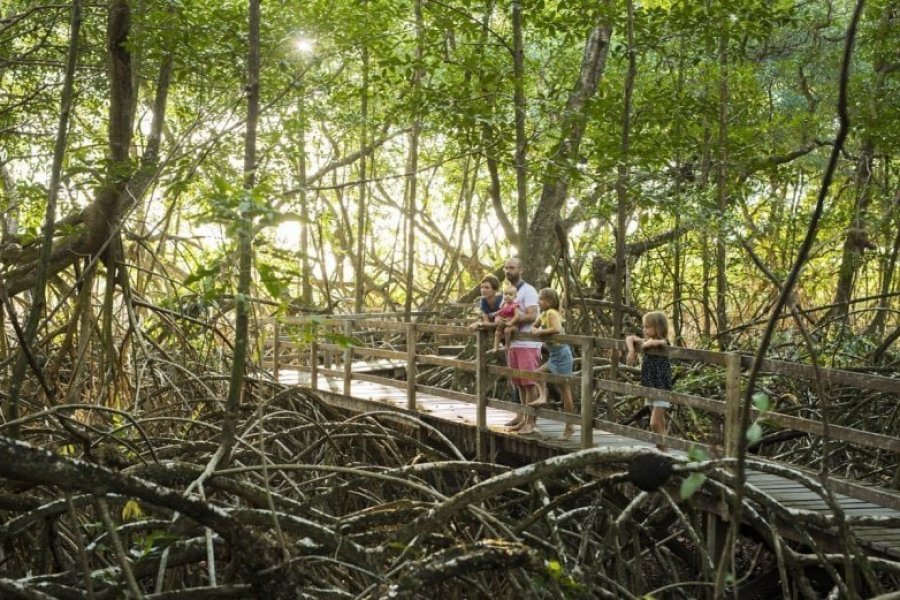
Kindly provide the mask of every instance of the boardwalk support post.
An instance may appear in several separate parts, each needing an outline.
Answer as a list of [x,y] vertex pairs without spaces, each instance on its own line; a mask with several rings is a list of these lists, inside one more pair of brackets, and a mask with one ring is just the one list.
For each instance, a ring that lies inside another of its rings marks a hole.
[[416,363],[417,335],[416,324],[410,321],[406,326],[407,358],[406,370],[407,376],[407,409],[414,411],[416,408]]
[[581,447],[584,449],[593,447],[593,426],[594,414],[593,391],[593,358],[594,346],[593,339],[589,339],[582,344],[581,356]]
[[740,436],[744,434],[740,430],[741,391],[741,359],[739,354],[734,352],[726,354],[726,372],[724,440],[724,448],[727,457],[736,457],[738,451]]
[[[610,365],[609,378],[614,381],[620,381],[621,377],[619,369],[621,357],[621,351],[617,343],[610,349]],[[615,395],[608,392],[605,394],[606,400],[606,411],[607,409],[606,420],[611,421],[616,421],[615,399]]]
[[[737,457],[740,438],[744,433],[740,428],[741,392],[741,359],[740,354],[732,352],[726,354],[725,359],[726,372],[725,377],[725,398],[724,437],[723,444],[726,457]],[[714,513],[710,512],[706,516],[706,546],[710,557],[723,557],[723,560],[729,560],[725,555],[726,536],[729,524]],[[723,506],[723,514],[727,514],[727,509]]]
[[[280,322],[275,321],[274,328],[273,357],[273,371],[275,380],[279,381],[280,362],[279,357],[280,359],[281,333]],[[262,348],[266,348],[264,344]]]
[[352,338],[352,320],[347,319],[344,324],[344,341],[347,345],[344,351],[344,365],[343,396],[351,397],[352,365],[352,346],[350,342]]
[[482,329],[477,330],[476,345],[476,453],[478,461],[485,461],[488,457],[488,441],[490,436],[487,428],[486,417],[488,381],[487,362],[486,357],[488,341],[488,332]]
[[314,329],[310,345],[309,353],[310,357],[310,384],[313,391],[318,391],[318,351],[319,353],[318,344],[318,331]]
[[[326,349],[323,353],[323,367],[326,369],[331,369],[333,365],[332,362],[332,352]],[[332,322],[328,322],[325,328],[326,338],[326,342],[328,342],[327,334],[331,333],[335,333],[337,325]],[[331,335],[331,340],[333,340],[335,336]]]

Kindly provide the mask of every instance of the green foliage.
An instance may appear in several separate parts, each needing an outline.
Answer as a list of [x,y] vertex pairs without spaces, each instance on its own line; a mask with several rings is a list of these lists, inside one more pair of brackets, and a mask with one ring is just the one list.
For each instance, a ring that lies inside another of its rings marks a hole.
[[749,443],[755,443],[759,441],[762,437],[762,428],[759,422],[755,422],[751,424],[746,433],[746,437]]
[[270,266],[264,263],[257,263],[257,270],[259,274],[261,282],[272,298],[279,299],[287,297],[291,278],[278,272]]
[[758,442],[762,438],[763,434],[762,424],[766,417],[766,413],[770,410],[772,405],[769,396],[764,393],[759,392],[753,395],[752,400],[753,404],[759,413],[757,419],[751,424],[746,433],[746,439],[751,444]]
[[[427,247],[426,231],[450,247],[463,244],[452,266],[453,252],[418,251],[417,285],[426,291],[437,278],[448,277],[451,288],[474,279],[509,249],[490,202],[486,157],[496,158],[502,210],[515,221],[516,183],[510,5],[479,1],[424,3],[424,56],[415,60],[416,35],[411,4],[389,0],[263,3],[258,185],[245,193],[242,179],[247,3],[236,0],[170,0],[135,5],[129,46],[138,70],[133,159],[121,176],[135,170],[145,150],[160,66],[173,60],[158,178],[126,221],[126,233],[139,240],[166,227],[171,238],[153,249],[185,275],[180,293],[207,301],[230,295],[233,248],[206,235],[207,230],[232,238],[242,217],[253,221],[257,294],[286,305],[299,276],[298,254],[342,265],[329,273],[316,264],[316,305],[347,297],[355,241],[360,161],[349,160],[316,179],[301,195],[298,157],[305,155],[308,177],[385,136],[393,136],[367,157],[369,301],[389,304],[406,293],[396,276],[398,237],[408,141],[402,133],[414,120],[421,123],[419,188],[424,213],[436,226],[422,225],[417,243]],[[803,233],[829,147],[824,145],[788,161],[772,160],[834,136],[837,63],[851,5],[752,0],[707,3],[653,0],[635,5],[633,49],[637,65],[627,153],[621,143],[627,62],[624,4],[586,1],[528,0],[524,3],[525,75],[528,207],[535,207],[551,168],[568,177],[568,200],[560,217],[577,217],[568,237],[583,273],[584,256],[613,254],[619,166],[629,167],[627,242],[639,242],[670,230],[677,219],[689,231],[676,241],[682,253],[681,300],[694,341],[699,337],[712,279],[710,245],[719,236],[725,241],[728,308],[739,321],[761,312],[773,293],[738,243],[745,239],[777,277],[785,277]],[[874,295],[897,222],[892,193],[900,128],[899,79],[893,66],[900,37],[887,14],[888,0],[867,3],[851,71],[851,132],[818,240],[820,246],[801,282],[807,306],[831,300],[837,270],[844,233],[857,213],[856,160],[864,143],[874,145],[876,160],[868,227],[883,261],[872,251],[861,258],[864,275],[856,278],[857,296]],[[4,169],[3,208],[14,204],[21,242],[35,241],[47,198],[48,166],[58,117],[60,72],[67,35],[68,6],[55,5],[29,12],[30,4],[14,0],[7,13],[26,15],[0,30],[7,65],[0,75],[0,136]],[[108,87],[104,6],[86,10],[76,88],[77,101],[63,168],[59,214],[76,214],[102,194],[108,184]],[[588,105],[586,130],[577,160],[557,165],[549,156],[568,117],[566,105],[577,78],[588,33],[599,22],[610,23],[613,33],[597,97]],[[674,242],[640,256],[631,270],[636,307],[671,305]],[[285,215],[300,213],[301,196],[307,198],[311,248],[279,248],[272,230]],[[835,361],[851,362],[871,348],[872,339],[856,342]],[[300,33],[316,41],[312,53],[298,55],[292,42]],[[716,176],[719,156],[724,157],[724,208],[720,207]],[[470,193],[474,216],[463,227],[461,209]],[[419,68],[426,74],[416,94],[410,77]],[[368,60],[367,88],[363,88],[363,52]],[[720,140],[720,114],[728,125]]]
[[753,395],[752,400],[754,405],[759,412],[762,414],[764,414],[771,409],[771,401],[768,395],[764,393],[760,392]]
[[565,570],[565,567],[557,560],[549,560],[544,563],[546,576],[551,579],[562,589],[567,592],[577,592],[584,587],[575,578]]
[[[682,481],[679,491],[680,498],[683,500],[688,500],[700,489],[707,478],[705,474],[698,472],[692,473]],[[691,462],[703,462],[708,460],[708,456],[704,449],[698,446],[692,446],[688,452],[688,457]]]
[[153,555],[160,554],[163,550],[174,542],[180,540],[179,536],[159,530],[155,530],[145,536],[136,536],[134,539],[134,545],[129,552],[135,560],[149,557]]
[[695,462],[702,462],[708,460],[708,455],[705,450],[701,447],[697,446],[691,446],[688,453],[688,457],[690,461]]
[[683,500],[688,500],[700,489],[708,477],[702,473],[692,473],[682,481],[679,492],[680,498]]

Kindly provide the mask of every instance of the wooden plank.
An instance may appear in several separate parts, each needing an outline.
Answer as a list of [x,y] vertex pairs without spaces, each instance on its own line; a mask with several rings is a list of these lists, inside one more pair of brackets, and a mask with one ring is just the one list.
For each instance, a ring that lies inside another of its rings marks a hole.
[[468,372],[475,372],[477,367],[473,362],[433,355],[417,355],[416,358],[420,364],[431,365],[444,366]]
[[729,353],[726,357],[726,377],[724,439],[725,453],[727,457],[738,457],[742,433],[741,426],[741,392],[740,357],[735,353]]
[[[494,400],[484,407],[484,431],[491,436],[499,436],[516,444],[515,449],[524,456],[540,456],[539,445],[560,452],[577,449],[580,442],[580,428],[569,442],[558,441],[566,421],[579,425],[581,417],[546,408],[535,409],[512,403]],[[416,386],[419,412],[458,426],[473,427],[479,418],[474,396],[456,391],[451,398],[446,390]],[[822,498],[801,484],[774,474],[750,471],[747,476],[748,483],[781,502],[787,507],[828,514],[830,510]],[[354,373],[351,392],[353,396],[368,396],[372,406],[382,406],[403,411],[405,395],[403,388],[405,382],[376,376]],[[651,447],[656,440],[653,433],[596,419],[593,423],[597,428],[595,445],[617,448],[636,447]],[[900,529],[866,528],[855,527],[853,532],[870,547],[884,553],[900,552]],[[841,494],[836,498],[846,516],[868,516],[875,515],[898,516],[900,512],[892,509],[879,502],[859,499],[857,494],[849,495]],[[522,435],[507,431],[502,425],[513,412],[537,415],[537,433],[533,435]],[[850,486],[858,490],[865,490],[875,499],[897,500],[897,494],[871,486]],[[331,389],[338,390],[345,370],[332,370],[338,378],[325,379],[326,369],[319,369],[320,383]],[[284,368],[279,374],[282,379],[293,379],[299,382],[308,377],[303,368]],[[831,479],[829,484],[840,485],[842,480]],[[349,405],[356,406],[348,399]]]
[[498,375],[504,377],[513,377],[526,379],[534,381],[540,381],[563,384],[567,383],[573,385],[580,383],[580,375],[559,375],[541,372],[529,371],[514,369],[492,365],[487,368],[490,374]]
[[[824,383],[845,385],[858,388],[885,392],[893,394],[900,394],[900,381],[893,378],[876,375],[822,367],[817,370],[810,365],[806,365],[769,359],[764,359],[761,366],[763,371],[795,377],[800,377],[809,381],[813,381],[820,377]],[[748,367],[752,366],[753,358],[748,356],[744,356],[741,363]]]
[[604,391],[626,395],[632,395],[653,400],[664,400],[674,404],[678,404],[700,409],[717,414],[725,414],[725,401],[717,400],[655,388],[615,381],[608,379],[594,379],[594,384],[595,388]]
[[488,425],[487,402],[487,390],[488,386],[486,364],[486,355],[489,342],[487,332],[479,329],[476,334],[476,393],[475,397],[476,407],[476,457],[480,460],[484,460],[490,455],[489,436],[486,430]]
[[593,362],[594,345],[591,343],[582,344],[581,359],[582,371],[581,371],[580,394],[581,399],[580,426],[580,431],[583,432],[583,436],[579,435],[580,441],[579,446],[584,449],[593,447],[594,433],[593,427],[594,417],[593,390],[594,390],[593,379],[593,370],[589,367]]
[[454,357],[458,356],[465,350],[466,346],[464,345],[442,345],[437,347],[438,356],[450,356]]
[[[828,383],[844,385],[896,394],[900,394],[900,383],[894,378],[829,368],[815,369],[811,366],[765,358],[761,366],[764,371],[779,374],[804,378],[811,381],[819,376]],[[353,315],[342,317],[333,316],[327,319],[319,317],[286,317],[281,319],[282,324],[307,324],[311,322],[324,325],[350,319],[359,327],[369,327],[381,331],[401,331],[404,324],[394,321],[382,320],[386,318],[395,318],[401,313],[370,313],[361,317]],[[725,353],[694,349],[672,347],[658,353],[677,359],[699,361],[707,364],[724,365],[727,359]],[[589,343],[601,349],[624,349],[624,343],[620,340],[571,335],[553,336],[552,341],[568,343],[578,346]],[[465,327],[426,324],[421,322],[417,325],[425,332],[470,336],[474,333]],[[750,368],[755,357],[747,355],[741,355],[741,363],[744,368]],[[537,339],[536,335],[516,334],[517,339]],[[416,316],[424,316],[435,313],[420,312]],[[273,321],[264,318],[260,321],[265,324]]]
[[405,332],[407,352],[406,362],[407,392],[407,408],[414,411],[416,407],[416,382],[417,370],[416,361],[417,325],[413,321],[406,324]]
[[[696,396],[604,379],[596,379],[594,384],[598,389],[624,395],[632,395],[653,400],[662,400],[708,411],[717,414],[725,414],[727,403]],[[900,438],[889,436],[831,424],[828,429],[831,438],[867,447],[876,448],[900,453]],[[794,430],[824,436],[825,428],[823,423],[769,410],[764,417],[765,422]],[[751,408],[751,420],[760,416],[756,408]]]
[[[392,362],[401,362],[405,367],[405,361],[407,356],[406,352],[384,349],[369,348],[355,347],[354,345],[353,350],[354,354],[363,357],[373,357],[387,359]],[[336,348],[340,348],[338,345]]]
[[467,327],[462,326],[440,325],[425,323],[417,323],[419,330],[424,333],[447,334],[463,337],[469,337],[473,336],[475,332]]

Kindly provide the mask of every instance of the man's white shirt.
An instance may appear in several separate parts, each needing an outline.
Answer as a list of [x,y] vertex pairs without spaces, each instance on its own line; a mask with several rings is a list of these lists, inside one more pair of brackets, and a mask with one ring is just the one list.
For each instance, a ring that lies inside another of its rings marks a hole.
[[[534,287],[526,282],[522,282],[522,284],[518,287],[517,300],[520,310],[524,313],[528,307],[533,306],[535,309],[535,323],[540,315],[540,311],[538,303],[538,292]],[[538,341],[531,341],[515,340],[511,342],[510,347],[516,348],[540,348],[542,343]],[[526,333],[531,331],[533,324],[529,323],[518,327],[520,332]]]

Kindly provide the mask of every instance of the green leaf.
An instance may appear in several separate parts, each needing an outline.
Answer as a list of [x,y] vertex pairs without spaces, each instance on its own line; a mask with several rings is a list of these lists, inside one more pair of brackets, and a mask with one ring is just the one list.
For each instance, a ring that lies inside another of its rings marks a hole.
[[762,428],[758,422],[754,422],[747,431],[746,436],[748,442],[753,443],[757,442],[762,436]]
[[690,499],[703,484],[708,477],[702,473],[693,473],[683,481],[680,490],[680,496],[682,500]]
[[201,265],[194,267],[193,272],[185,279],[184,284],[188,286],[194,283],[207,278],[214,279],[220,277],[221,263],[220,259],[216,258],[208,266]]
[[276,269],[271,266],[264,263],[258,263],[257,268],[261,282],[273,299],[285,298],[288,296],[289,284],[289,279],[280,274]]
[[555,579],[558,579],[563,572],[563,568],[559,561],[555,560],[550,560],[546,562],[546,567],[549,575]]
[[121,512],[122,520],[127,521],[136,520],[144,516],[144,512],[138,501],[132,498],[127,501],[124,505]]
[[771,401],[768,395],[764,393],[760,392],[753,395],[752,399],[753,403],[757,410],[761,413],[765,413],[771,409]]
[[344,348],[349,348],[355,345],[358,346],[364,345],[359,341],[351,336],[347,336],[339,333],[330,333],[325,335],[325,339]]
[[688,453],[688,458],[693,462],[702,462],[708,460],[708,456],[704,449],[700,447],[696,446],[692,446]]

